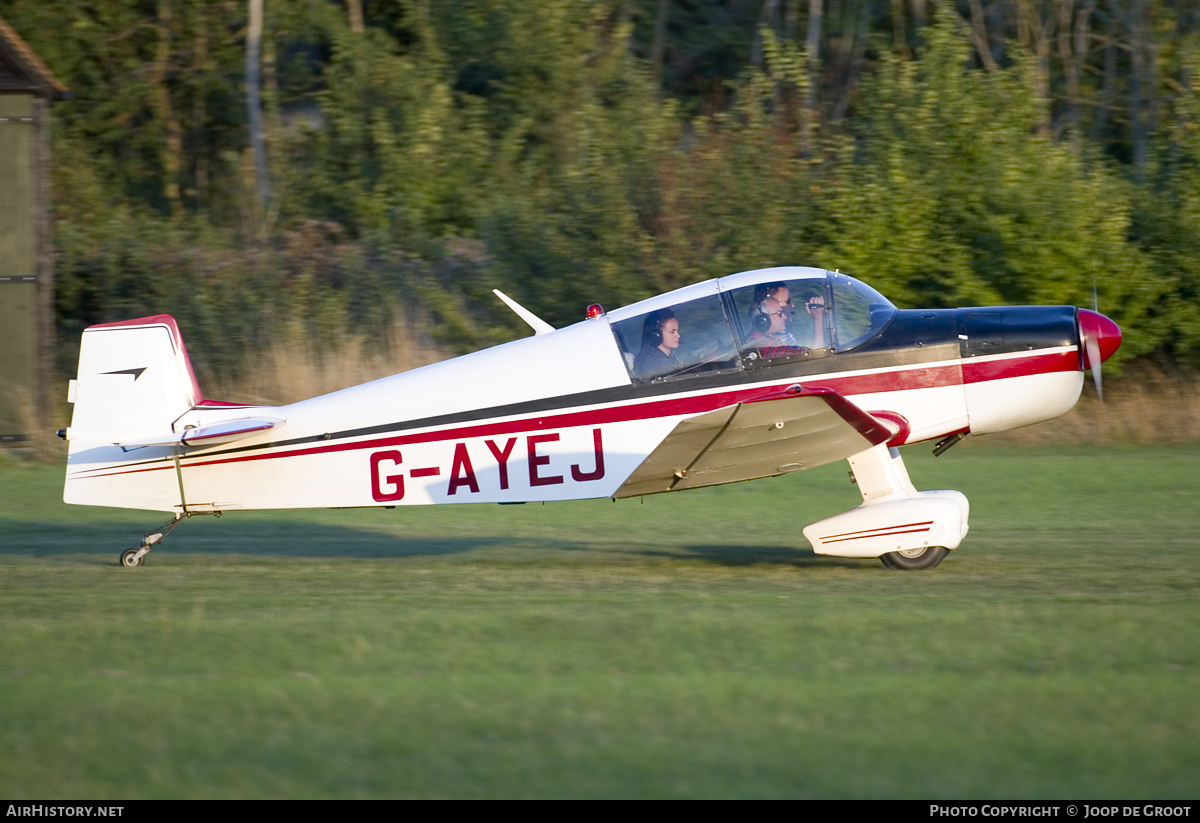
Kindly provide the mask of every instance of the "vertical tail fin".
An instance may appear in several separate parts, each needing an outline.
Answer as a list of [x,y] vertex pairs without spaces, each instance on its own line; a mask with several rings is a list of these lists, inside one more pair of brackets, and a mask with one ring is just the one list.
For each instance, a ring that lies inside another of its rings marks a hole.
[[[124,471],[117,467],[130,459],[115,443],[169,431],[176,420],[203,400],[175,320],[167,314],[126,321],[91,326],[83,332],[77,377],[72,383],[68,398],[74,405],[72,421],[67,433],[69,452],[64,501],[71,503],[166,510],[175,510],[182,501],[172,462],[170,470]],[[170,449],[138,450],[143,463],[170,460]]]
[[202,400],[176,321],[168,314],[92,326],[83,333],[78,372],[72,393],[74,409],[69,435],[72,454],[80,447],[113,442],[170,429],[172,422]]

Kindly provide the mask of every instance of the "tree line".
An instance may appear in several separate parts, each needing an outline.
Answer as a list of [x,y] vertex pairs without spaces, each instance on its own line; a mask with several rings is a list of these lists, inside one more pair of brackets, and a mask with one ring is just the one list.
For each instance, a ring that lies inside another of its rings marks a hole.
[[468,0],[450,4],[417,0],[0,0],[0,10],[76,95],[55,105],[54,181],[57,307],[65,355],[85,324],[163,310],[176,314],[203,368],[235,369],[246,348],[284,327],[322,344],[349,329],[370,334],[414,306],[432,315],[447,345],[464,351],[523,333],[489,292],[498,286],[556,325],[577,321],[589,302],[614,307],[681,285],[763,265],[817,265],[858,275],[903,306],[1094,302],[1126,331],[1121,358],[1153,357],[1183,367],[1200,361],[1200,100],[1200,9],[1187,0]]

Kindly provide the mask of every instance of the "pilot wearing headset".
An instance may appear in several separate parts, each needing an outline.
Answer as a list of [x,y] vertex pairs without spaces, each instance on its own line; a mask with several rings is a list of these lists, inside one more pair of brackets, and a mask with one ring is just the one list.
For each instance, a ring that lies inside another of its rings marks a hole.
[[652,312],[647,316],[643,328],[643,339],[642,348],[634,363],[634,377],[641,381],[648,381],[674,372],[682,368],[683,364],[676,355],[681,341],[680,324],[670,308]]
[[762,357],[771,358],[802,352],[804,348],[800,347],[794,336],[787,329],[787,315],[779,301],[770,296],[752,305],[750,315],[752,334],[748,342],[750,346],[759,349]]
[[791,298],[788,285],[783,280],[755,286],[751,307],[752,316],[756,306],[769,296],[778,302],[788,325],[792,322],[795,311],[795,305]]

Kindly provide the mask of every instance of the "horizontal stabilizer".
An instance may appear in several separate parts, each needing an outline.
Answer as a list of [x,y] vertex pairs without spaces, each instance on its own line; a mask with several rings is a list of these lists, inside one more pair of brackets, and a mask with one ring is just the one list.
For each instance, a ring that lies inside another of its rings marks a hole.
[[615,493],[616,498],[716,485],[788,473],[842,460],[890,439],[897,432],[891,423],[874,417],[831,389],[793,386],[786,390],[682,420]]
[[250,437],[283,425],[284,419],[263,417],[231,420],[195,428],[189,428],[179,432],[170,432],[160,435],[124,441],[116,444],[125,451],[152,446],[180,446],[198,448],[226,443]]

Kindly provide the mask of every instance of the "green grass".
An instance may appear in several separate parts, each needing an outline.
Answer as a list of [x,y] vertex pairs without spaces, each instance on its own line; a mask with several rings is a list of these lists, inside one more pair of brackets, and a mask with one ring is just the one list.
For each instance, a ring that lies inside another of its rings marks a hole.
[[925,449],[905,450],[910,470],[920,488],[959,488],[972,500],[972,532],[934,572],[890,573],[874,561],[815,557],[800,533],[804,524],[857,504],[843,464],[785,478],[631,501],[226,515],[188,521],[138,569],[119,569],[116,555],[161,520],[157,514],[64,506],[59,468],[0,465],[0,796],[9,798],[270,797],[642,797],[1193,798],[1200,794],[1200,472],[1200,447],[1004,450],[960,447],[935,462]]

